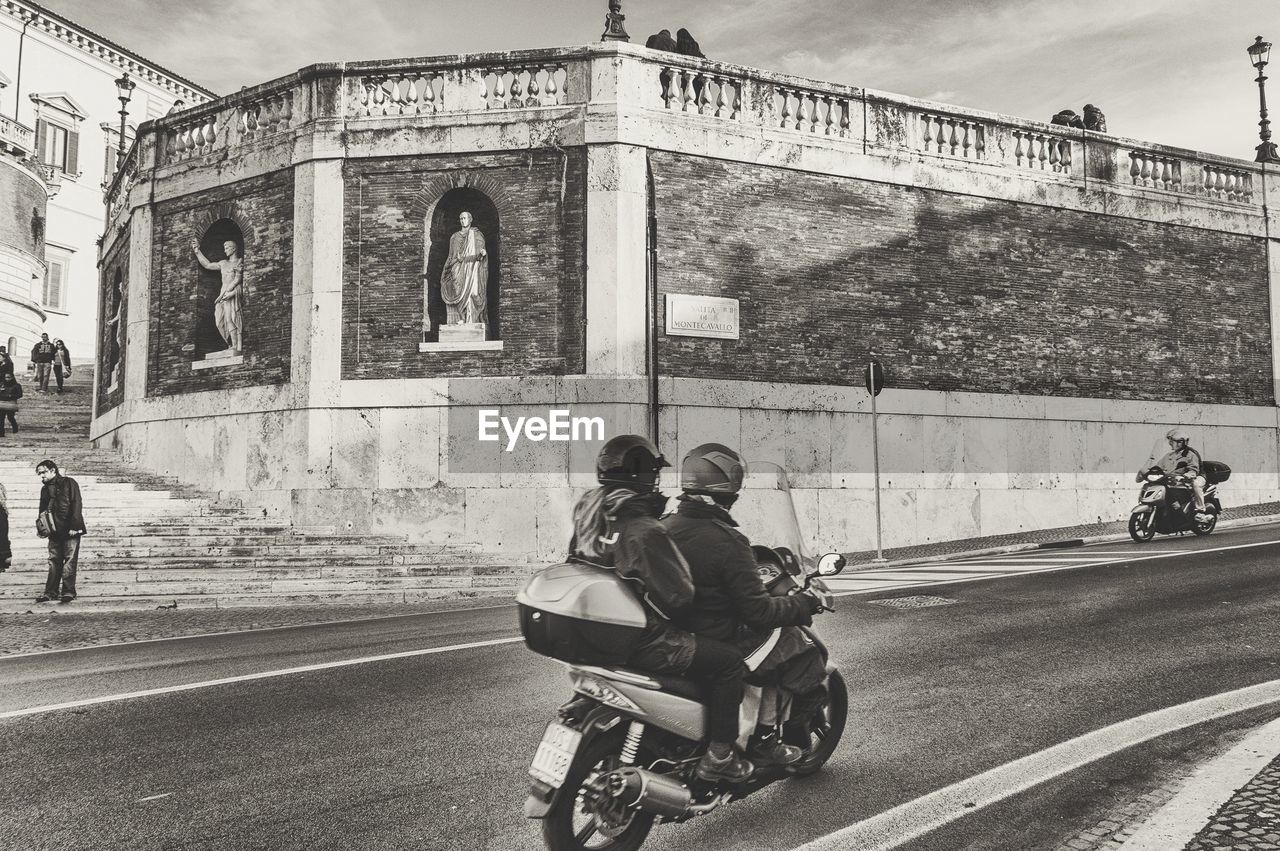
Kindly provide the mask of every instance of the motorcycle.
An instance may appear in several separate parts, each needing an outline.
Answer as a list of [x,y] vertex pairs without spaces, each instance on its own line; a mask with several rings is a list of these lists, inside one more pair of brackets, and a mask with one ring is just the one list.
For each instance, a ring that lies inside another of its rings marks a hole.
[[[814,774],[831,758],[844,733],[848,707],[848,691],[824,644],[811,629],[802,628],[807,639],[819,648],[827,670],[827,703],[813,715],[812,734],[800,762],[790,767],[759,768],[743,783],[702,781],[694,770],[705,749],[705,708],[697,682],[593,661],[601,653],[625,658],[627,643],[644,624],[646,615],[636,596],[612,571],[571,561],[545,569],[534,576],[517,597],[522,630],[529,648],[566,664],[573,695],[547,727],[530,767],[531,784],[524,815],[541,820],[544,840],[550,851],[636,851],[657,823],[679,823],[701,816],[789,776]],[[754,463],[733,513],[745,530],[768,530],[773,547],[753,546],[758,571],[769,592],[776,596],[808,592],[818,596],[824,610],[833,610],[834,598],[821,577],[840,573],[845,560],[834,552],[815,559],[805,551],[785,472],[775,464]],[[779,689],[748,687],[740,719],[741,744],[759,722],[783,726],[790,702]],[[753,656],[758,664],[782,632],[776,629]]]
[[1142,476],[1142,486],[1138,504],[1133,508],[1128,521],[1128,531],[1134,541],[1140,543],[1150,542],[1156,534],[1183,534],[1189,531],[1200,537],[1213,533],[1222,510],[1218,495],[1218,485],[1228,480],[1231,470],[1225,463],[1208,461],[1202,463],[1202,473],[1206,480],[1204,495],[1206,520],[1197,520],[1192,479],[1181,472],[1167,472],[1159,467],[1150,467]]

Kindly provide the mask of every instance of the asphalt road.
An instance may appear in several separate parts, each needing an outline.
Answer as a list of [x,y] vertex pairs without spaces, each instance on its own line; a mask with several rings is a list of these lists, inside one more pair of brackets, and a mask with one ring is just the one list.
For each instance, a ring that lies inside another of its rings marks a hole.
[[[541,847],[535,824],[520,817],[528,763],[546,721],[569,694],[560,664],[532,655],[517,642],[386,659],[371,658],[515,637],[514,608],[498,608],[159,642],[0,660],[0,714],[74,701],[360,659],[369,661],[0,719],[0,848],[528,849]],[[851,722],[843,746],[825,770],[813,778],[782,783],[691,824],[656,828],[646,849],[789,849],[1015,759],[1125,719],[1231,689],[1279,679],[1280,528],[1261,527],[1216,533],[1205,539],[1160,539],[1134,552],[1187,551],[1188,555],[881,593],[880,598],[927,593],[957,601],[949,606],[889,609],[868,596],[847,596],[818,624],[851,686]],[[1280,714],[1277,704],[1125,750],[912,841],[911,848],[1051,848],[1095,821],[1118,796],[1190,761],[1237,731]],[[1273,544],[1197,554],[1193,551],[1274,540]]]

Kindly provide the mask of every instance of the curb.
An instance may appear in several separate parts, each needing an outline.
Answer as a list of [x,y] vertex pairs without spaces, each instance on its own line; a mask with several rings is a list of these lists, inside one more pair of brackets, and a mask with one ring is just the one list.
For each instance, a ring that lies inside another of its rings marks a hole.
[[[1097,535],[1043,542],[1029,542],[928,556],[922,556],[893,560],[881,563],[863,562],[850,566],[851,573],[902,566],[931,563],[978,557],[1011,554],[1043,549],[1064,549],[1096,544],[1131,540],[1128,532]],[[1280,523],[1280,513],[1250,517],[1230,518],[1220,521],[1217,528],[1237,528]]]
[[1257,728],[1224,754],[1202,764],[1187,779],[1179,792],[1144,822],[1121,845],[1128,851],[1166,851],[1187,846],[1210,824],[1218,811],[1273,761],[1280,752],[1280,720],[1274,720]]

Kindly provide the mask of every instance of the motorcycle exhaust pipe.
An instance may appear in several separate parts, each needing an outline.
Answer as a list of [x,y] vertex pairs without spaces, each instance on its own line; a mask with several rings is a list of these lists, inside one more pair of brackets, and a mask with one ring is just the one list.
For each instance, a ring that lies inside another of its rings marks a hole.
[[688,788],[673,778],[636,767],[622,767],[610,773],[607,782],[608,793],[624,805],[667,818],[675,818],[689,815],[693,802],[692,794]]

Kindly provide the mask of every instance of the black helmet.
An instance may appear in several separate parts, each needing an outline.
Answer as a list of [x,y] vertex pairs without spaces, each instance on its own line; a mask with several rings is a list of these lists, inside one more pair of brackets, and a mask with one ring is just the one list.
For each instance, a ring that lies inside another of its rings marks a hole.
[[611,484],[652,489],[661,468],[671,466],[663,457],[653,442],[643,436],[627,434],[614,437],[605,443],[596,457],[597,480],[602,484]]
[[746,471],[746,465],[735,451],[721,444],[709,443],[696,447],[684,457],[681,468],[680,485],[682,490],[688,493],[709,495],[736,494],[741,488]]

